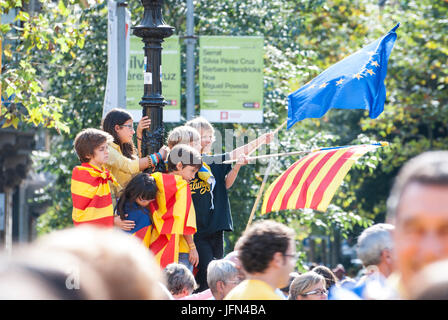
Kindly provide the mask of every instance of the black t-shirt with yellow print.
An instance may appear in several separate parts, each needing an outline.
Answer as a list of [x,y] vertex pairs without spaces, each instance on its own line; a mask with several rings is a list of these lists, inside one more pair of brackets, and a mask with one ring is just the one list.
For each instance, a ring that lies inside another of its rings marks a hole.
[[[202,155],[203,160],[210,168],[216,182],[213,191],[213,198],[210,189],[210,184],[200,178],[198,172],[190,184],[190,188],[193,202],[196,214],[197,234],[204,235],[208,235],[220,231],[233,231],[233,223],[231,215],[229,200],[225,183],[225,178],[232,168],[231,164],[223,164],[222,162],[228,158],[229,153],[218,155]],[[212,198],[213,200],[213,208],[212,207]]]

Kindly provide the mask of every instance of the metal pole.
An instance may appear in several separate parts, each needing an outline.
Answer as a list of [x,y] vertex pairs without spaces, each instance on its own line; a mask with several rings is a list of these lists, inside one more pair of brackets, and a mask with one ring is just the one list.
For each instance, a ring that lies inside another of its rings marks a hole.
[[128,4],[123,0],[117,0],[117,8],[116,12],[117,16],[117,85],[118,83],[117,90],[117,101],[120,108],[126,108],[126,76],[127,78],[126,69],[127,60],[126,57],[126,34],[125,23],[126,25],[125,16],[125,11]]
[[[151,120],[151,124],[149,130],[144,130],[142,138],[142,155],[145,156],[157,152],[162,147],[164,135],[163,112],[163,107],[168,103],[162,95],[161,74],[161,56],[163,39],[171,36],[175,29],[165,23],[162,16],[162,0],[141,0],[144,7],[144,15],[140,24],[132,28],[135,35],[141,38],[144,44],[144,57],[145,61],[144,76],[144,95],[139,103],[142,107],[143,116],[147,115]],[[156,170],[161,172],[165,171],[165,164],[160,162]]]
[[186,116],[187,120],[191,120],[195,114],[195,57],[194,55],[196,39],[194,35],[194,11],[193,0],[187,0],[187,15],[186,19],[187,31],[187,36],[185,37],[186,49]]

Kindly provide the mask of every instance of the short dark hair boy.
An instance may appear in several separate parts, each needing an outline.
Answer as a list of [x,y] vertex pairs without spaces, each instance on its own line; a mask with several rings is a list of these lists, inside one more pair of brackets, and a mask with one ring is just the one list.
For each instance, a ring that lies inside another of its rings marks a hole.
[[92,128],[87,128],[78,133],[74,141],[74,145],[75,151],[81,163],[89,162],[90,158],[94,155],[94,150],[104,143],[113,141],[113,137],[106,132],[98,129]]

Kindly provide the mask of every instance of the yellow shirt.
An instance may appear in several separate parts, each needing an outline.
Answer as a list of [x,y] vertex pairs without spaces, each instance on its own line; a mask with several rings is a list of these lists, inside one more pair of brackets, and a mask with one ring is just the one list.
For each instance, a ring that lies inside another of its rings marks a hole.
[[276,294],[273,288],[265,282],[260,280],[250,279],[252,280],[246,280],[242,282],[230,291],[224,299],[225,300],[283,300],[280,296]]
[[187,242],[184,237],[185,236],[180,236],[179,243],[179,252],[182,253],[189,253],[190,251],[190,249]]
[[109,157],[107,162],[106,167],[112,174],[116,179],[120,186],[120,187],[114,189],[115,196],[122,188],[124,188],[134,175],[140,172],[139,163],[139,159],[136,155],[135,159],[130,159],[124,156],[121,151],[120,147],[112,141],[109,145]]

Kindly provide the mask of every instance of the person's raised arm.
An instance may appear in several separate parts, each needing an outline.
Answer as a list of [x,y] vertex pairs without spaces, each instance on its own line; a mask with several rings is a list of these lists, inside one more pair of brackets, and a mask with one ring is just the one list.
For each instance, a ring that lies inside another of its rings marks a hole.
[[144,129],[148,129],[151,123],[151,119],[148,118],[148,116],[143,116],[145,117],[142,117],[138,124],[136,132],[137,142],[138,155],[140,159],[142,157],[141,148],[141,147],[143,132]]
[[228,189],[232,186],[235,181],[241,167],[247,164],[248,163],[247,156],[243,154],[238,158],[238,159],[237,163],[233,166],[232,170],[226,175],[225,180],[225,185],[226,189]]
[[[140,121],[137,127],[136,133],[137,141],[137,145],[139,160],[139,165],[141,172],[150,166],[151,166],[151,163],[148,157],[142,157],[142,153],[141,148],[143,132],[144,129],[148,129],[151,123],[151,119],[149,119],[147,115],[140,120]],[[164,146],[163,145],[159,151],[163,162],[165,160],[169,151],[168,147]],[[155,159],[159,162],[160,160],[156,155]]]
[[261,136],[258,138],[243,146],[239,147],[234,150],[230,152],[229,157],[230,160],[234,160],[239,158],[242,154],[247,155],[251,154],[254,150],[258,149],[261,145],[265,144],[269,144],[274,138],[275,133],[273,132],[269,132],[271,133],[266,133]]

